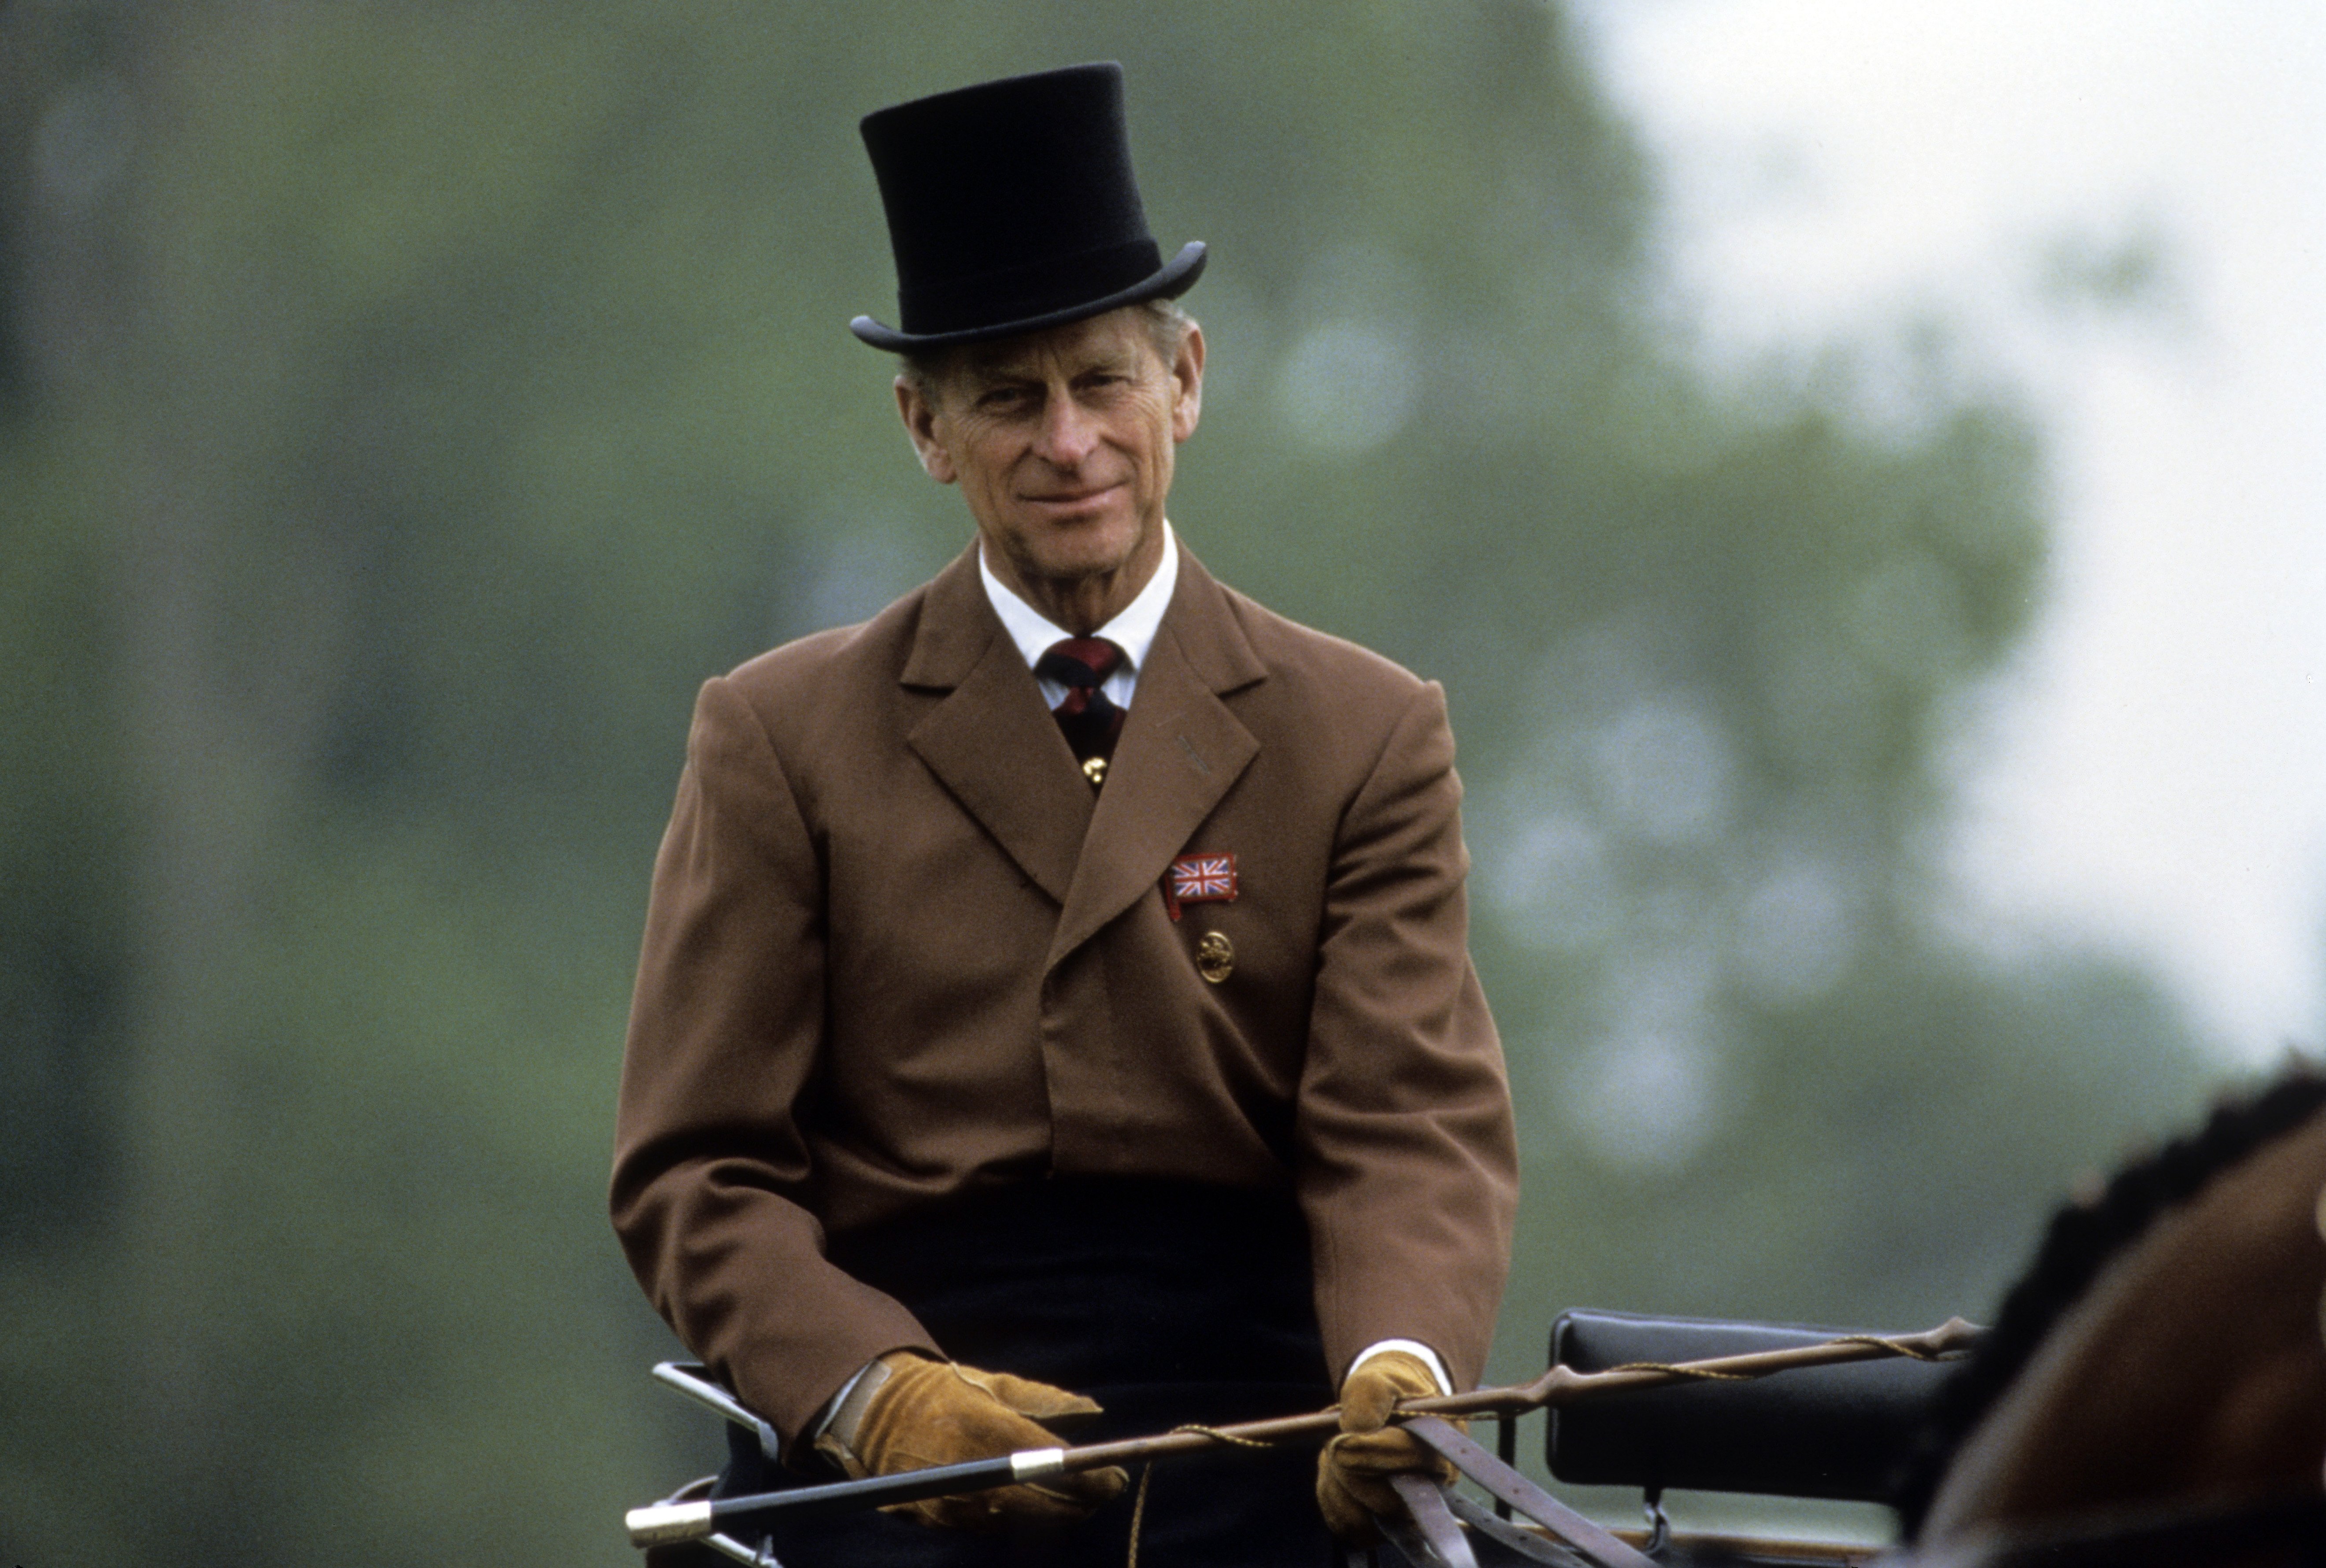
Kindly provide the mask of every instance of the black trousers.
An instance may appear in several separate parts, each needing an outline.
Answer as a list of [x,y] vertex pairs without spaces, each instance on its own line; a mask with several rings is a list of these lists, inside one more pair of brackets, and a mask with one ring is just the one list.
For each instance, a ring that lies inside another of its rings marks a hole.
[[[1289,1196],[1160,1182],[1059,1179],[1008,1186],[832,1243],[833,1263],[907,1304],[949,1354],[966,1364],[1040,1379],[1096,1398],[1105,1414],[1059,1429],[1063,1442],[1080,1443],[1316,1410],[1334,1398],[1314,1312],[1307,1227]],[[1162,1461],[1151,1475],[1139,1549],[1140,1568],[1325,1568],[1337,1560],[1313,1502],[1314,1446],[1264,1452],[1238,1452]],[[755,1545],[763,1532],[783,1568],[1122,1568],[1139,1477],[1121,1498],[1078,1526],[987,1536],[935,1529],[874,1512],[730,1531]],[[805,1484],[762,1460],[755,1445],[732,1428],[732,1455],[719,1496]]]

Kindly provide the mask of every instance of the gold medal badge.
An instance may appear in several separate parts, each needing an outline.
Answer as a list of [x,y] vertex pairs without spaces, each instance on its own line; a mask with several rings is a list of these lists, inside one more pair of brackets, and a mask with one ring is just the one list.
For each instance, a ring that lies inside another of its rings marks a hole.
[[1222,932],[1213,931],[1204,934],[1196,948],[1196,961],[1199,971],[1206,981],[1217,985],[1227,979],[1233,972],[1234,965],[1234,951],[1229,938]]

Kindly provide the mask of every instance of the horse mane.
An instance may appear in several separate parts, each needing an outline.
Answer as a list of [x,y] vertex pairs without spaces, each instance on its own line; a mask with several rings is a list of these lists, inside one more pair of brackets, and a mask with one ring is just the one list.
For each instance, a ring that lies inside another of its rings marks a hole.
[[2326,1104],[2326,1070],[2295,1057],[2258,1093],[2226,1099],[2216,1105],[2202,1127],[2117,1171],[2095,1195],[2080,1195],[2053,1214],[2031,1265],[2005,1296],[1993,1326],[1972,1357],[1940,1387],[1922,1431],[1902,1461],[1893,1499],[1906,1541],[1916,1539],[1954,1453],[2029,1362],[2059,1318],[2083,1295],[2108,1263],[2143,1235],[2164,1212],[2193,1197],[2210,1179],[2304,1122]]

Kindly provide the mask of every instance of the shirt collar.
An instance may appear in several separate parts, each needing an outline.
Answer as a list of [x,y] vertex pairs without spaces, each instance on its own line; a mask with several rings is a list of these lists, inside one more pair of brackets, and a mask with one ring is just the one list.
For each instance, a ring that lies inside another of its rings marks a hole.
[[[1092,635],[1113,642],[1124,651],[1127,667],[1135,672],[1144,665],[1176,585],[1178,558],[1175,534],[1165,520],[1163,557],[1149,582],[1122,611]],[[988,598],[1030,669],[1051,645],[1074,635],[1047,619],[999,580],[988,565],[982,541],[978,554],[980,573]]]

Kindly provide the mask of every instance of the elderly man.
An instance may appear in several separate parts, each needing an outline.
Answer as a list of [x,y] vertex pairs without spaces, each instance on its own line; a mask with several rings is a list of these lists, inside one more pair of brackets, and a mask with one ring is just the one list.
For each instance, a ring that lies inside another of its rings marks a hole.
[[[1499,1044],[1465,951],[1465,857],[1443,693],[1377,656],[1275,616],[1212,580],[1165,521],[1177,448],[1198,425],[1205,339],[1173,302],[1203,270],[1200,243],[1164,262],[1132,186],[1117,67],[1092,66],[1007,79],[894,107],[863,122],[899,269],[900,329],[859,318],[859,337],[904,357],[895,400],[925,470],[963,494],[977,537],[954,565],[868,622],[788,644],[703,686],[654,886],[623,1081],[612,1209],[633,1268],[676,1333],[783,1434],[781,1467],[739,1452],[730,1489],[895,1471],[1020,1449],[1343,1404],[1345,1435],[1324,1453],[1177,1461],[1151,1477],[1139,1553],[1149,1564],[1325,1562],[1332,1530],[1357,1541],[1394,1498],[1384,1475],[1431,1462],[1384,1420],[1396,1399],[1476,1379],[1506,1272],[1516,1158]],[[776,1553],[797,1563],[1121,1563],[1134,1510],[1121,1472],[1103,1472],[779,1531]]]

